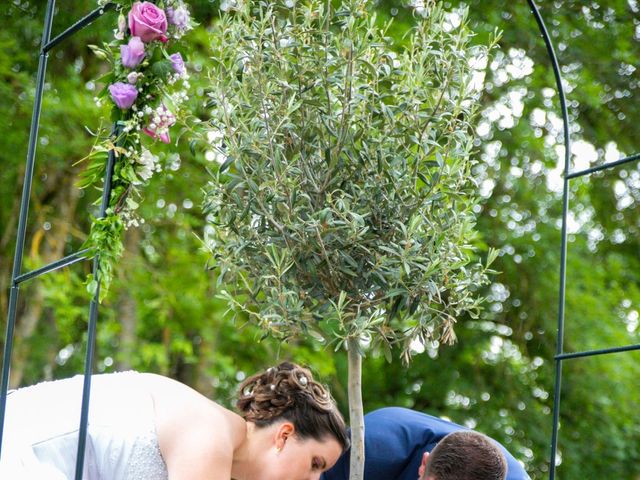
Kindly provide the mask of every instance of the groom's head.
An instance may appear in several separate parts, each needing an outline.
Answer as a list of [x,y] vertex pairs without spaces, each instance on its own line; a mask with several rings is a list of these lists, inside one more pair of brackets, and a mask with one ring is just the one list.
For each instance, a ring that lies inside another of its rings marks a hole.
[[419,472],[419,480],[505,480],[507,471],[507,464],[506,459],[498,445],[485,435],[472,431],[458,431],[449,434],[442,439],[430,453],[425,452]]

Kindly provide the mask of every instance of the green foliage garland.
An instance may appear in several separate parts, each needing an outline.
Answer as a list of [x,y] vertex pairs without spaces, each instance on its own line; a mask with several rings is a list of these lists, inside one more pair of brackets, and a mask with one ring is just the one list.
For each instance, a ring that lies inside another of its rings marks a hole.
[[170,128],[183,115],[182,104],[188,99],[189,79],[183,57],[173,46],[194,26],[188,8],[182,0],[159,0],[155,2],[122,1],[113,3],[102,0],[98,4],[116,3],[119,11],[118,26],[114,31],[114,40],[101,46],[89,46],[98,57],[108,62],[110,70],[99,79],[106,85],[96,98],[99,105],[105,102],[111,103],[111,121],[115,124],[112,132],[102,128],[97,132],[95,145],[87,158],[89,163],[79,184],[82,188],[101,185],[105,178],[109,152],[114,152],[115,160],[112,181],[112,190],[105,216],[101,218],[94,218],[89,236],[84,247],[99,258],[97,277],[90,275],[87,284],[88,290],[93,293],[100,283],[100,300],[104,298],[113,279],[113,265],[122,252],[122,234],[124,229],[145,222],[135,214],[142,191],[154,174],[162,171],[161,158],[150,151],[155,148],[143,139],[150,138],[167,144],[171,143]]

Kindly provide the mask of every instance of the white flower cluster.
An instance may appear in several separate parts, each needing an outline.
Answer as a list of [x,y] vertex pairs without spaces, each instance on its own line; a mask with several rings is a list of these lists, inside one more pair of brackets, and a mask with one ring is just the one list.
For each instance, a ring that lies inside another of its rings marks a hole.
[[219,7],[221,11],[226,12],[233,10],[239,10],[242,8],[243,4],[242,0],[222,0]]
[[428,16],[430,8],[433,4],[433,0],[410,0],[409,6],[414,8],[415,12],[419,15],[426,18]]
[[136,210],[139,205],[128,196],[126,203],[128,207],[120,212],[120,217],[122,221],[125,228],[135,227],[139,227],[140,225],[145,223],[145,220],[137,214],[135,210]]
[[[126,134],[131,132],[135,130],[140,132],[141,128],[141,119],[145,114],[141,111],[137,111],[135,115],[134,115],[129,119],[123,122],[122,132]],[[139,138],[138,137],[134,138],[136,143],[139,143]]]
[[181,74],[176,72],[177,73],[170,74],[167,78],[167,84],[172,85],[173,85],[180,80],[184,81],[182,86],[185,91],[189,89],[190,85],[188,81],[189,80],[189,76],[186,72]]
[[136,158],[137,164],[136,173],[143,181],[147,181],[153,176],[154,172],[161,172],[162,168],[159,162],[159,157],[153,154],[147,149],[143,149],[141,153],[137,159]]
[[208,142],[212,149],[205,152],[205,159],[210,162],[215,161],[220,164],[224,163],[227,159],[226,150],[224,147],[224,133],[220,130],[216,131],[212,130],[207,133],[207,138]]
[[193,28],[190,12],[182,0],[173,0],[168,2],[167,3],[166,14],[169,21],[172,24],[176,27],[173,33],[173,37],[177,39],[181,38],[184,34]]
[[181,90],[176,92],[171,95],[171,101],[172,101],[174,105],[179,106],[187,101],[189,97],[186,90]]

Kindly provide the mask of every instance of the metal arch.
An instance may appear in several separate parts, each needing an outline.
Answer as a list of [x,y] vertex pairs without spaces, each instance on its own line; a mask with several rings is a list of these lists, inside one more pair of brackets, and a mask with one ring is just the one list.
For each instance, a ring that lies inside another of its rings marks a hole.
[[[92,368],[93,362],[96,339],[96,331],[100,289],[99,266],[99,255],[93,256],[92,272],[97,282],[96,290],[90,304],[87,345],[86,349],[83,382],[83,391],[80,424],[79,431],[78,452],[76,462],[76,480],[82,480],[82,474],[86,444],[91,383]],[[106,172],[99,218],[105,217],[111,195],[112,180],[115,162],[115,150],[110,150],[108,156],[106,168]],[[120,133],[120,126],[115,124],[111,135],[117,139]]]
[[[18,301],[19,285],[26,281],[89,258],[90,251],[82,250],[30,272],[21,273],[26,233],[26,228],[35,161],[36,143],[40,120],[48,53],[67,38],[89,25],[108,11],[119,7],[114,3],[110,2],[96,9],[52,39],[51,31],[54,14],[55,0],[48,0],[46,11],[37,73],[35,98],[31,124],[15,254],[11,282],[2,372],[0,380],[0,451],[1,453],[11,358]],[[563,214],[561,236],[561,255],[557,337],[557,352],[554,358],[556,371],[554,393],[553,426],[550,460],[550,480],[554,480],[557,449],[560,404],[560,392],[563,360],[630,351],[640,349],[640,344],[597,350],[569,353],[563,353],[566,284],[567,218],[569,202],[569,180],[639,160],[640,153],[606,164],[576,172],[570,172],[570,138],[568,113],[559,64],[547,29],[534,0],[527,0],[545,43],[552,66],[559,95],[563,121],[565,156],[564,160],[563,199]],[[85,359],[83,393],[75,480],[81,480],[85,454],[92,367],[95,344],[99,290],[99,285],[90,305],[87,349]],[[109,203],[115,152],[109,151],[100,216],[104,216]],[[98,275],[98,258],[94,256],[92,270],[96,279]],[[114,125],[113,135],[117,138],[119,131],[118,125]]]
[[[108,11],[118,8],[117,4],[110,2],[94,10],[51,40],[51,34],[56,0],[48,0],[46,10],[37,72],[35,97],[31,123],[19,219],[15,253],[12,274],[0,386],[0,454],[2,448],[11,359],[17,311],[17,304],[20,284],[26,281],[89,258],[89,251],[82,250],[31,272],[22,273],[22,267],[28,214],[35,162],[37,139],[40,122],[48,56],[49,51],[77,32],[89,25]],[[75,478],[81,480],[83,473],[91,382],[92,367],[95,345],[99,292],[99,285],[90,304],[87,347],[85,356],[84,377]],[[112,150],[108,155],[105,179],[101,204],[100,217],[104,216],[109,203],[112,187],[111,183],[116,153]],[[94,255],[92,269],[95,279],[99,276],[98,257]],[[114,125],[112,134],[116,139],[120,133],[118,125]]]
[[527,0],[545,43],[552,66],[559,95],[563,122],[565,156],[564,161],[563,192],[563,207],[561,237],[560,277],[557,328],[557,343],[555,359],[555,381],[554,392],[553,425],[549,466],[549,480],[555,480],[561,394],[562,372],[562,361],[566,360],[631,351],[640,350],[640,344],[603,349],[569,353],[563,353],[566,287],[567,230],[567,225],[569,201],[569,180],[612,168],[632,162],[640,160],[640,154],[635,154],[606,164],[575,172],[571,172],[570,163],[570,134],[567,104],[559,66],[552,42],[538,8],[533,0]]
[[[559,290],[558,320],[557,335],[557,355],[562,355],[563,349],[566,282],[567,229],[567,217],[569,201],[569,186],[570,156],[571,148],[568,114],[566,99],[559,66],[552,42],[540,13],[533,0],[527,0],[544,40],[553,69],[560,100],[563,122],[565,155],[564,162],[563,193],[563,213],[561,235],[560,281]],[[562,372],[562,363],[560,359],[556,359],[555,366],[555,375],[553,421],[553,425],[549,471],[549,479],[553,480],[555,476],[560,404],[560,392]]]

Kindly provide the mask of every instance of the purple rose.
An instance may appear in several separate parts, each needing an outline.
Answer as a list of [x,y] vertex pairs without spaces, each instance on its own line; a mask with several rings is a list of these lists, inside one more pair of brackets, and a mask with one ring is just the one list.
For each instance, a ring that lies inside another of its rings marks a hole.
[[176,73],[181,76],[182,75],[186,72],[184,61],[180,53],[175,53],[169,56],[173,68]]
[[125,110],[129,109],[135,102],[138,94],[138,92],[135,86],[121,82],[117,82],[109,86],[109,91],[114,102],[120,109]]
[[127,68],[134,68],[145,58],[145,49],[144,44],[140,38],[141,37],[134,36],[129,40],[128,45],[121,45],[121,58],[123,66]]
[[152,3],[146,2],[138,2],[134,3],[128,15],[129,25],[132,36],[138,36],[143,42],[147,43],[155,40],[159,40],[166,42],[167,38],[165,34],[167,30],[167,19],[164,11]]

